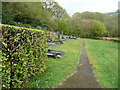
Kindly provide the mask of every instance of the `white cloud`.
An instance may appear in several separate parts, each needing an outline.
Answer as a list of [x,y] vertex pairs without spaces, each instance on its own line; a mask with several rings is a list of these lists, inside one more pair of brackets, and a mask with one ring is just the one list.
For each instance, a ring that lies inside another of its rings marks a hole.
[[118,9],[118,4],[119,0],[54,0],[56,1],[60,4],[59,5],[66,9],[69,14],[71,15],[75,13],[76,12],[90,11],[93,12],[100,12],[104,13],[105,12],[109,12],[114,11]]

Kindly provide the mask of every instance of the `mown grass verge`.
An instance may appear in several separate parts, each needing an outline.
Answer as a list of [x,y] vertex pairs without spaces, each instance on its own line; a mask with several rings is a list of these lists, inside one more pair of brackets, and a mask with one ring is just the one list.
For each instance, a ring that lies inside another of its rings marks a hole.
[[82,45],[82,39],[78,39],[76,40],[71,40],[67,42],[64,42],[64,44],[54,46],[50,47],[51,49],[56,50],[64,51],[65,55],[60,58],[54,59],[51,58],[47,60],[45,64],[46,64],[46,71],[42,74],[36,76],[32,78],[29,82],[28,87],[31,88],[52,88],[63,82],[65,79],[66,78],[70,75],[74,73],[77,69],[77,66],[79,62],[79,57],[81,53]]
[[117,88],[118,86],[118,43],[116,42],[112,42],[100,40],[96,40],[86,39],[86,48],[89,59],[90,59],[90,63],[93,64],[93,68],[95,76],[97,77],[99,84],[100,82],[101,87],[106,88]]

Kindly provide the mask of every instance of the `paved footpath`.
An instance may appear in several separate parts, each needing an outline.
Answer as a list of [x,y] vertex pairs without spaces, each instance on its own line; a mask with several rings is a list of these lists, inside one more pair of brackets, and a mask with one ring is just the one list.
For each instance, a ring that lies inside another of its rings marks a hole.
[[100,86],[96,80],[96,78],[95,78],[93,73],[93,69],[91,68],[92,66],[89,62],[88,56],[87,56],[85,48],[85,41],[83,41],[83,44],[82,53],[80,57],[80,62],[78,66],[77,71],[74,75],[66,79],[66,81],[64,81],[62,85],[58,85],[57,88],[100,88]]

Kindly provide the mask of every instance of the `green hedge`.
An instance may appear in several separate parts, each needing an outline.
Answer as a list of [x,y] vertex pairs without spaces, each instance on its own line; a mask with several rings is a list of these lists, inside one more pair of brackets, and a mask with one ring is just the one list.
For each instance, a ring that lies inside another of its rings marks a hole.
[[40,30],[36,30],[20,27],[11,26],[7,25],[2,25],[2,60],[2,87],[9,88],[19,88],[24,87],[25,83],[27,82],[30,77],[38,74],[44,72],[45,66],[44,67],[44,62],[47,58],[47,53],[46,55],[47,50],[46,37],[46,33]]

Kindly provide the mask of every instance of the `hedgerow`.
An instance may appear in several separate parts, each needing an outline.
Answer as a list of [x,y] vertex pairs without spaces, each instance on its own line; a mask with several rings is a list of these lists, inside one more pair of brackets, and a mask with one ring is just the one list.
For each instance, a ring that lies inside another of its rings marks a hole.
[[2,25],[2,55],[1,57],[2,59],[0,63],[2,63],[2,87],[9,88],[19,88],[24,87],[25,83],[27,82],[30,77],[38,74],[44,72],[45,66],[44,67],[44,62],[47,58],[46,51],[47,53],[46,35],[46,33],[41,30],[37,30],[20,27],[11,26],[7,25]]

